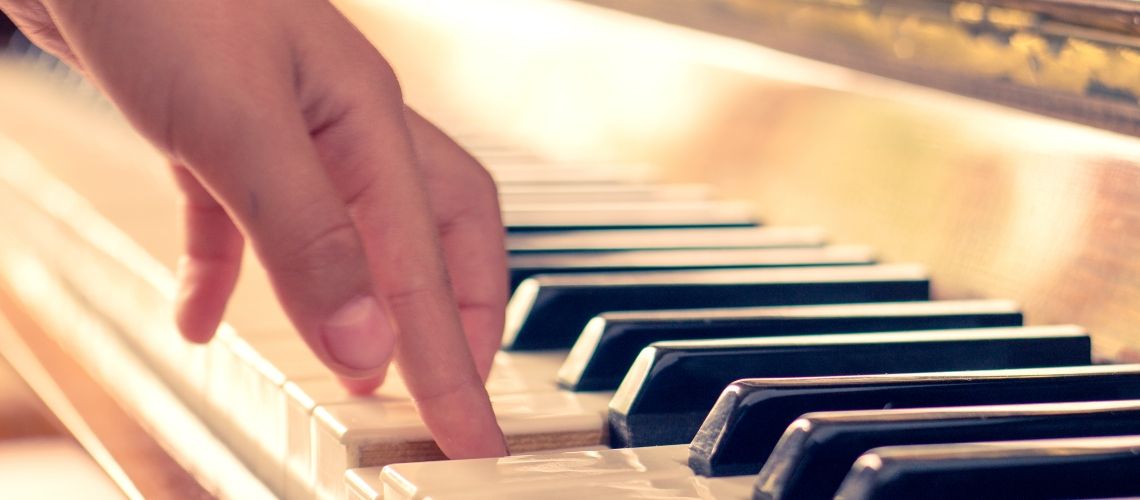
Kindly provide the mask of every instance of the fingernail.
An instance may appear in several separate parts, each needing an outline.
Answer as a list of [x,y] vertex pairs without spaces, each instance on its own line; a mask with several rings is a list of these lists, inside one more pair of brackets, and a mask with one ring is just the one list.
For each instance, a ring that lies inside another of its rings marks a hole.
[[387,316],[373,297],[360,297],[349,302],[343,306],[326,321],[321,332],[322,341],[330,357],[336,362],[349,369],[367,372],[386,367],[392,353],[395,339],[395,331]]

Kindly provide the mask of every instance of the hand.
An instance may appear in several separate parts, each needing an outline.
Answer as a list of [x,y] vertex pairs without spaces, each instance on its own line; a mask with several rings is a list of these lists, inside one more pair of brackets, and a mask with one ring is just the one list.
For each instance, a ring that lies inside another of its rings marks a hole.
[[86,73],[122,110],[136,128],[169,157],[186,203],[187,249],[179,267],[179,326],[186,338],[204,343],[213,335],[237,280],[245,236],[268,271],[279,301],[309,346],[354,392],[370,392],[379,384],[394,354],[425,421],[443,451],[452,458],[504,455],[506,450],[483,384],[499,341],[507,292],[503,233],[494,185],[479,163],[423,118],[406,108],[393,70],[360,33],[324,0],[195,0],[0,0],[0,6],[33,41]]

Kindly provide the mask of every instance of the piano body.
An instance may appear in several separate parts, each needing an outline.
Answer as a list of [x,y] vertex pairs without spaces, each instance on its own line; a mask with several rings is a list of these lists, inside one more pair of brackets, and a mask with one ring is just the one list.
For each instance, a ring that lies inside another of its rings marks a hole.
[[[408,101],[468,145],[501,179],[507,219],[529,229],[560,219],[633,226],[652,218],[665,248],[724,246],[760,251],[742,263],[679,266],[734,268],[661,274],[647,282],[637,262],[586,261],[589,274],[559,276],[560,260],[520,256],[543,275],[520,283],[511,315],[538,314],[527,296],[628,281],[649,290],[683,290],[687,279],[747,287],[768,298],[777,283],[830,283],[859,297],[723,303],[694,292],[691,307],[753,306],[743,320],[822,334],[811,346],[902,344],[938,370],[986,368],[941,360],[920,345],[933,339],[978,355],[1035,336],[1034,352],[1057,352],[1055,359],[999,355],[1007,369],[1088,363],[1086,328],[1097,363],[1125,363],[1140,359],[1135,327],[1140,296],[1140,171],[1140,38],[1140,9],[1125,1],[679,0],[337,1],[340,7],[397,67]],[[169,319],[173,269],[179,242],[174,191],[160,157],[78,78],[45,57],[7,57],[0,61],[0,311],[0,351],[130,497],[369,497],[383,493],[380,465],[440,458],[397,382],[364,400],[346,397],[293,336],[257,264],[247,265],[220,336],[207,347],[181,343]],[[644,390],[637,375],[603,379],[601,391],[571,392],[562,388],[581,382],[590,353],[570,340],[550,351],[508,345],[489,386],[514,452],[538,454],[506,461],[398,466],[385,471],[389,493],[450,498],[611,494],[622,489],[578,476],[533,476],[544,464],[577,463],[588,476],[607,463],[652,492],[655,463],[673,494],[751,497],[757,472],[705,481],[684,443],[669,435],[669,447],[607,450]],[[714,320],[674,311],[645,315],[615,313],[573,328],[604,339],[612,325]],[[920,340],[851,325],[872,316],[882,325],[906,315],[941,318],[937,326],[888,330],[946,329]],[[533,244],[584,250],[582,230],[511,232],[519,256]],[[622,367],[659,368],[663,356],[711,348],[682,342],[626,351]],[[884,464],[959,454],[971,445],[940,445],[947,449],[889,448],[874,457]],[[1043,442],[1036,450],[1113,449],[1134,444],[1124,439]],[[804,346],[777,335],[730,345],[763,355]],[[1112,379],[1092,398],[1136,400],[1131,367],[1120,367],[1123,389]],[[644,232],[628,228],[621,245],[661,252]],[[1132,412],[1125,402],[1102,406],[1024,411]],[[972,405],[1055,401],[1003,400],[997,387]],[[748,211],[708,200],[709,192],[750,203]],[[624,310],[617,302],[592,305],[586,316]],[[1088,377],[1112,378],[1112,368],[1074,368]],[[987,407],[986,418],[1018,416],[1018,409]],[[733,386],[740,395],[768,386],[746,381]],[[772,230],[743,228],[757,215]],[[851,477],[875,468],[865,455]],[[927,285],[933,298],[952,305],[923,306]],[[568,491],[526,488],[546,480]],[[853,417],[822,414],[816,426]],[[514,484],[499,473],[513,467],[521,476]],[[686,233],[673,225],[720,226]],[[985,326],[983,344],[965,326]],[[744,367],[742,379],[768,380]],[[1023,316],[1029,331],[1010,335]],[[796,266],[765,270],[773,261]],[[849,301],[891,304],[842,306]],[[723,396],[715,409],[732,409]],[[697,435],[713,432],[709,419]]]

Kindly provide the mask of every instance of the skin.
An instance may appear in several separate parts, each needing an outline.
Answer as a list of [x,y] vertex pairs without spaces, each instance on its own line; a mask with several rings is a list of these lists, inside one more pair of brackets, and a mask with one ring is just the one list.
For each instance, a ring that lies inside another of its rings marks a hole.
[[317,356],[355,393],[369,393],[379,385],[390,361],[396,360],[423,418],[443,451],[451,458],[502,456],[507,450],[483,386],[500,339],[507,289],[503,230],[493,181],[479,163],[429,122],[405,106],[394,71],[370,43],[325,0],[262,0],[0,0],[0,8],[35,42],[85,73],[123,112],[140,133],[166,154],[183,197],[187,247],[179,265],[178,325],[187,340],[206,343],[214,334],[237,280],[246,238],[269,274],[277,296],[293,324]]

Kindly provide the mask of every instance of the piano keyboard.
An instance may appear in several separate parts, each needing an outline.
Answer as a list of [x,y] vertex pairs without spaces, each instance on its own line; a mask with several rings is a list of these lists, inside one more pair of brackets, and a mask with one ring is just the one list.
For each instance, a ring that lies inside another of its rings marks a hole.
[[[703,186],[658,184],[647,167],[548,162],[474,134],[459,134],[490,167],[501,187],[513,289],[504,341],[487,386],[511,451],[529,456],[430,463],[441,458],[395,370],[381,389],[367,397],[349,396],[290,329],[256,265],[243,279],[245,312],[205,347],[181,342],[169,320],[172,248],[164,235],[138,227],[163,227],[174,214],[171,187],[144,175],[128,198],[101,199],[102,181],[67,171],[49,172],[7,141],[0,142],[0,206],[15,219],[14,238],[0,244],[0,267],[16,293],[43,317],[53,314],[46,298],[66,297],[109,325],[101,337],[69,332],[64,319],[55,318],[52,330],[105,379],[114,382],[116,356],[138,356],[266,488],[220,489],[224,496],[306,498],[674,498],[912,498],[925,481],[947,482],[946,495],[977,497],[976,483],[999,476],[1009,484],[996,492],[1030,492],[1023,484],[1086,474],[1078,483],[1097,495],[1135,495],[1126,472],[1138,469],[1130,455],[1138,438],[1104,438],[1139,433],[1140,366],[1093,365],[1090,335],[1080,326],[1025,326],[1017,304],[999,300],[931,301],[931,278],[920,264],[878,263],[872,248],[828,243],[820,228],[761,227],[750,207],[716,198]],[[125,354],[100,345],[110,338]],[[1088,462],[1112,465],[1091,473]]]

